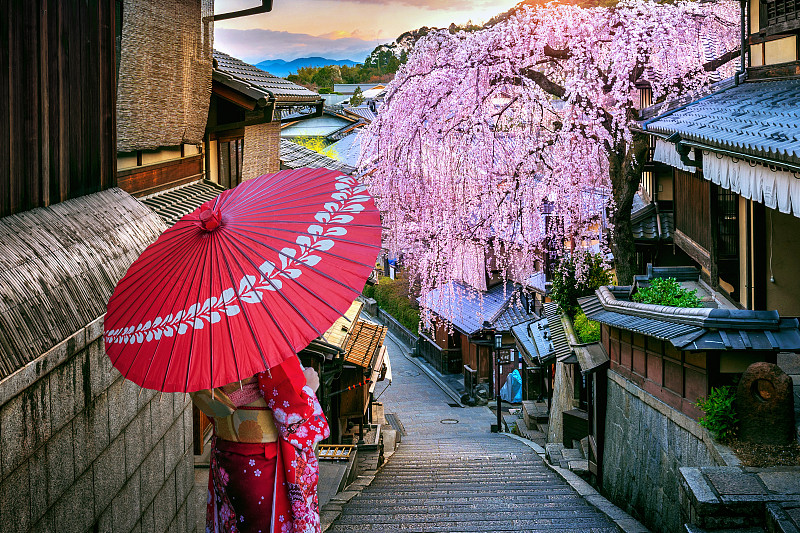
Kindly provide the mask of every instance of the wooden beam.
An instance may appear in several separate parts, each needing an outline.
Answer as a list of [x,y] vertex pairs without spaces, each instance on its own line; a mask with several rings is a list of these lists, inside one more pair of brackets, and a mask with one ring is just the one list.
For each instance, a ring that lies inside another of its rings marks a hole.
[[203,174],[202,164],[203,158],[202,153],[186,158],[169,161],[123,170],[117,172],[117,182],[119,187],[135,196],[141,196],[145,194],[149,194],[202,178]]
[[212,87],[212,94],[222,98],[241,107],[251,111],[256,109],[258,101],[217,82],[213,82]]
[[794,61],[785,63],[755,67],[747,67],[748,79],[755,80],[760,80],[772,78],[800,76],[800,61]]

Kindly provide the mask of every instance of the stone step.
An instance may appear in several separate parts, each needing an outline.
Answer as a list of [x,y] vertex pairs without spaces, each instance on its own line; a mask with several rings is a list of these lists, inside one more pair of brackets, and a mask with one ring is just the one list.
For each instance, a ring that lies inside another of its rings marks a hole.
[[[553,500],[531,499],[522,499],[511,501],[492,499],[469,499],[469,501],[455,502],[446,499],[431,501],[423,498],[411,499],[383,499],[379,500],[367,498],[360,498],[349,501],[346,512],[352,514],[375,514],[375,503],[380,503],[381,512],[393,514],[405,511],[414,512],[483,512],[496,509],[517,510],[546,509],[546,504],[552,504]],[[571,504],[576,511],[582,506],[594,511],[577,498],[573,498]],[[558,503],[561,504],[568,503],[566,498]]]
[[731,528],[713,529],[704,529],[687,523],[685,526],[687,533],[765,533],[765,528],[755,527]]
[[556,530],[546,524],[535,526],[529,524],[501,523],[469,523],[449,522],[445,524],[382,524],[371,528],[371,524],[355,525],[341,525],[337,523],[326,531],[333,533],[357,532],[362,533],[392,533],[396,532],[411,533],[423,533],[440,532],[451,533],[455,532],[466,533],[480,532],[549,533],[588,533],[618,533],[618,529],[614,527],[602,527],[592,526],[588,529],[580,524],[574,524],[560,527]]
[[501,491],[504,496],[521,492],[530,491],[535,488],[537,490],[555,490],[561,485],[554,481],[549,484],[539,484],[535,485],[527,484],[514,484],[510,485],[499,483],[484,484],[469,486],[462,484],[453,484],[442,486],[438,486],[430,484],[422,486],[411,484],[389,484],[382,486],[371,487],[370,494],[376,494],[382,491],[389,493],[415,493],[422,494],[427,493],[432,495],[436,494],[465,495],[491,494],[498,495],[497,491]]

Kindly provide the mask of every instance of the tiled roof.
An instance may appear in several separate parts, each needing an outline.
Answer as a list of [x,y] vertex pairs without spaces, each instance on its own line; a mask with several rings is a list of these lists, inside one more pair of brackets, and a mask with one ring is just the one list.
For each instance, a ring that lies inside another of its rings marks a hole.
[[344,108],[344,112],[351,114],[356,115],[370,122],[374,121],[377,116],[369,107],[365,106],[359,106],[357,107],[348,107]]
[[548,321],[548,325],[550,333],[551,342],[553,346],[553,352],[556,358],[560,360],[572,355],[573,352],[568,340],[561,317],[562,314],[558,307],[558,303],[553,302],[544,303],[544,311]]
[[214,65],[214,79],[223,83],[227,80],[242,82],[250,87],[239,87],[240,90],[248,88],[269,97],[274,96],[278,101],[287,102],[315,102],[321,100],[319,94],[299,85],[282,78],[277,77],[256,67],[215,49],[213,53]]
[[348,362],[364,368],[370,368],[375,360],[383,345],[387,331],[387,327],[363,321],[358,321],[354,326],[348,341],[344,359]]
[[488,321],[492,327],[501,331],[509,331],[513,325],[535,318],[535,315],[527,313],[520,308],[514,285],[505,287],[501,284],[495,286],[484,292],[480,292],[460,282],[450,282],[444,286],[433,290],[420,298],[420,304],[426,307],[439,316],[450,321],[455,328],[467,335],[475,333],[482,329],[484,321]]
[[326,147],[323,153],[330,157],[353,167],[357,168],[361,152],[361,136],[359,132],[355,132],[346,136],[340,140]]
[[510,331],[513,326],[522,322],[528,321],[537,315],[527,312],[519,303],[516,298],[511,297],[507,300],[504,308],[494,317],[490,321],[495,328],[502,331]]
[[608,310],[604,307],[598,296],[596,295],[579,299],[579,304],[588,318],[612,326],[664,340],[669,342],[679,349],[688,351],[711,350],[737,350],[792,351],[800,349],[800,332],[797,319],[780,319],[776,328],[766,329],[747,329],[727,328],[721,329],[661,320]]
[[679,133],[682,138],[711,146],[730,150],[741,154],[767,158],[782,162],[800,164],[800,79],[749,82],[710,95],[644,124],[646,131],[664,134]]
[[[637,193],[634,197],[634,203],[631,215],[632,230],[635,240],[642,240],[650,241],[659,240],[671,240],[674,229],[674,217],[671,211],[658,212],[654,203],[645,204]],[[660,233],[657,229],[660,220]]]
[[215,198],[225,189],[216,183],[204,180],[200,180],[187,185],[177,187],[142,199],[140,200],[162,218],[168,225],[172,225],[185,215],[194,211],[204,203]]
[[342,172],[347,174],[351,174],[355,171],[354,167],[321,154],[303,146],[286,139],[281,139],[280,144],[280,161],[282,167],[293,169],[298,168],[326,168]]
[[[577,299],[587,318],[612,326],[658,338],[672,343],[676,348],[684,350],[761,350],[772,351],[783,350],[792,351],[800,349],[800,331],[797,319],[782,319],[776,311],[763,311],[708,307],[696,308],[685,308],[639,303],[630,300],[631,287],[604,287],[599,288],[594,295]],[[649,268],[648,276],[636,276],[637,287],[656,277],[662,277],[670,271],[687,278],[692,270],[679,267],[661,267],[658,271]]]
[[294,123],[288,123],[282,127],[281,134],[284,137],[326,137],[349,127],[358,122],[349,117],[344,117],[333,114],[326,113],[321,116],[310,118]]
[[516,339],[521,354],[529,366],[538,366],[548,360],[554,352],[553,344],[550,339],[550,334],[547,317],[530,321],[512,326],[512,333]]
[[363,302],[356,300],[351,305],[344,315],[338,318],[322,337],[326,342],[344,349],[348,338],[353,329],[354,324],[357,322],[363,307]]

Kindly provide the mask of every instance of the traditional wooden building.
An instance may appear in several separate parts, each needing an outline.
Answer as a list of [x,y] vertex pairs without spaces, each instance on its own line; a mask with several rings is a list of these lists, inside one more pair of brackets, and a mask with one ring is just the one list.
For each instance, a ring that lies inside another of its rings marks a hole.
[[205,142],[208,179],[227,187],[234,187],[241,181],[279,170],[281,157],[280,132],[283,124],[298,123],[321,116],[324,102],[318,94],[301,86],[270,74],[254,66],[219,51],[214,50],[213,79]]
[[[119,145],[134,148],[154,131],[136,128],[140,116],[130,104],[130,89],[155,85],[165,94],[179,95],[166,105],[156,146],[163,142],[178,146],[196,133],[183,114],[186,94],[196,94],[181,82],[186,71],[210,79],[210,66],[204,74],[202,49],[191,45],[203,29],[202,17],[211,3],[189,0],[173,10],[167,2],[101,0],[97,2],[5,2],[0,39],[0,140],[7,154],[0,162],[0,423],[0,521],[5,531],[186,531],[195,529],[194,460],[191,448],[191,406],[187,394],[158,394],[134,386],[113,369],[103,349],[103,315],[114,286],[140,252],[158,236],[166,225],[153,213],[119,186],[127,186],[126,176],[117,174]],[[129,44],[134,40],[146,50],[156,41],[170,51],[151,78],[139,75]],[[144,20],[141,11],[170,14]]]
[[162,7],[175,12],[169,22],[154,16],[152,2],[142,0],[116,1],[116,23],[111,27],[116,29],[117,60],[116,65],[117,86],[116,97],[116,177],[118,186],[138,198],[205,178],[203,144],[211,92],[213,24],[213,3],[205,0]]
[[386,327],[364,321],[360,318],[364,303],[356,299],[344,315],[338,319],[326,332],[298,354],[304,366],[314,368],[320,376],[321,382],[318,396],[331,428],[330,442],[339,444],[346,440],[360,440],[353,435],[362,435],[372,421],[370,407],[376,382],[383,379],[384,369],[389,363],[388,353],[384,345]]
[[798,7],[790,2],[763,2],[749,2],[749,28],[743,29],[749,36],[745,46],[749,53],[742,56],[742,71],[733,78],[717,85],[709,96],[683,105],[642,122],[642,130],[650,134],[654,145],[653,160],[663,170],[650,178],[648,187],[669,192],[674,200],[674,242],[702,271],[703,278],[738,307],[756,310],[776,310],[785,315],[800,316],[800,278],[796,274],[796,259],[800,253],[800,183],[796,178],[800,165],[800,112],[797,105],[800,94],[800,57],[798,53],[800,22]]
[[[698,399],[707,397],[715,387],[734,385],[750,363],[762,361],[775,363],[778,353],[800,351],[800,331],[797,318],[781,316],[778,311],[742,310],[703,281],[700,269],[681,267],[650,267],[647,275],[637,276],[633,286],[599,288],[594,295],[578,300],[587,318],[601,323],[602,358],[594,350],[584,354],[596,362],[608,357],[607,379],[587,381],[587,424],[592,447],[589,462],[605,492],[622,507],[655,516],[646,520],[649,526],[664,531],[671,531],[681,523],[677,492],[678,469],[683,466],[726,466],[710,437],[697,423],[703,414],[697,406]],[[682,308],[633,302],[630,296],[656,277],[671,277],[679,280],[684,287],[697,290],[705,307]],[[660,496],[651,497],[647,491],[654,488]],[[632,491],[640,495],[633,499],[627,497]]]
[[[442,373],[462,373],[465,366],[476,372],[477,383],[488,383],[491,394],[496,394],[509,374],[519,367],[520,362],[511,328],[515,325],[529,321],[535,316],[527,307],[518,286],[499,283],[480,293],[463,282],[451,282],[445,286],[434,290],[420,298],[420,305],[426,307],[440,319],[434,323],[434,330],[421,334],[417,349],[418,353]],[[503,347],[498,357],[505,362],[499,370],[496,365],[492,347],[487,335],[501,334]]]

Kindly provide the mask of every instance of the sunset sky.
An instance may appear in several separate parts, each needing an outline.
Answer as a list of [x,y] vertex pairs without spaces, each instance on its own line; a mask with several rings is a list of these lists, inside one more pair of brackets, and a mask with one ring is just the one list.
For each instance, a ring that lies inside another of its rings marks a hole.
[[[252,63],[268,59],[294,59],[299,57],[320,56],[332,59],[350,59],[361,62],[367,54],[379,44],[392,41],[403,32],[423,26],[447,27],[450,23],[483,22],[515,5],[519,0],[275,0],[270,13],[215,23],[215,48]],[[215,0],[215,13],[222,13],[258,5],[260,0]]]

